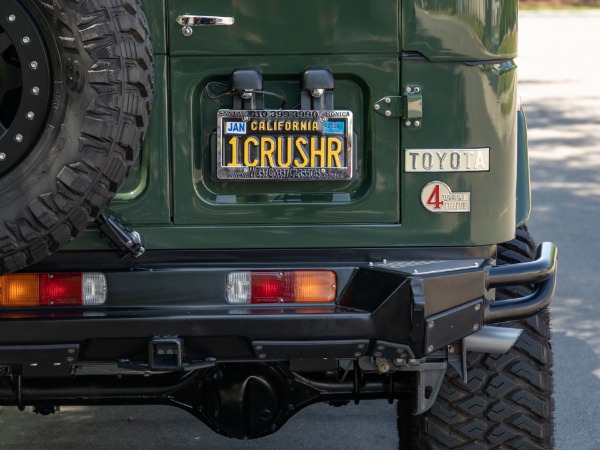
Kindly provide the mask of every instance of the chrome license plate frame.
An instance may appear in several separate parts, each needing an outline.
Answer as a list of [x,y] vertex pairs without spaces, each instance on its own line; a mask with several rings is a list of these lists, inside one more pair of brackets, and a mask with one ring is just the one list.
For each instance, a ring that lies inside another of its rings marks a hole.
[[217,115],[216,175],[217,181],[347,181],[353,179],[355,154],[353,134],[353,113],[347,110],[322,111],[312,110],[239,110],[221,109]]

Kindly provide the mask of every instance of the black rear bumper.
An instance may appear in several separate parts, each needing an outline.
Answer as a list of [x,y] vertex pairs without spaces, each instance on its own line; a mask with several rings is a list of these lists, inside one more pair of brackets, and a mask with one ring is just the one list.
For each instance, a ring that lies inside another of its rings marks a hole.
[[[490,259],[469,259],[438,261],[384,261],[340,267],[340,273],[348,275],[336,304],[303,306],[286,305],[258,306],[217,305],[212,294],[210,302],[197,304],[109,307],[91,309],[1,310],[0,315],[0,364],[63,363],[116,361],[125,360],[147,364],[151,357],[148,343],[158,337],[173,337],[182,343],[183,363],[192,365],[207,360],[281,360],[318,358],[349,359],[365,356],[419,358],[472,334],[488,324],[519,319],[535,314],[551,302],[556,282],[556,248],[551,242],[540,245],[536,261],[494,268]],[[126,283],[134,291],[140,282],[145,284],[147,292],[157,291],[150,283],[160,275],[177,274],[178,286],[173,285],[171,291],[176,293],[182,290],[181,281],[202,279],[203,273],[210,279],[217,279],[230,268],[224,267],[206,275],[206,270],[165,269],[157,272],[107,273],[108,278],[134,280],[139,277],[139,282]],[[536,286],[532,294],[522,298],[494,302],[492,288],[514,284]],[[59,345],[61,350],[43,352],[43,346]],[[76,349],[75,356],[64,353],[70,347]],[[164,286],[156,296],[164,295]],[[31,352],[32,346],[41,350]]]
[[484,319],[487,324],[516,320],[534,315],[549,305],[553,298],[556,286],[557,268],[557,249],[554,244],[546,242],[541,244],[537,251],[536,259],[532,262],[488,268],[487,287],[492,288],[515,285],[525,285],[532,284],[536,286],[535,291],[525,297],[489,303],[484,314]]

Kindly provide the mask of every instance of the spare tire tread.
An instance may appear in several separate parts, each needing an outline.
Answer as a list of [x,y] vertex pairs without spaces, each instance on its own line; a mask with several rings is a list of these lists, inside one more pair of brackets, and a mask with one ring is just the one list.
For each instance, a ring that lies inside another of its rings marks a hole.
[[78,95],[86,89],[90,100],[81,107],[84,115],[77,130],[61,130],[50,146],[50,152],[59,153],[68,145],[76,147],[69,158],[65,155],[62,169],[55,170],[55,181],[37,189],[37,195],[19,211],[14,204],[9,217],[2,216],[0,223],[0,273],[13,272],[37,262],[66,244],[92,223],[114,196],[130,171],[141,147],[149,121],[153,89],[153,64],[148,25],[139,0],[91,0],[85,1],[63,0],[50,3],[42,3],[40,7],[53,29],[65,62],[77,70],[78,60],[70,61],[71,57],[87,61],[83,74],[78,74],[86,80],[65,80],[70,95]]

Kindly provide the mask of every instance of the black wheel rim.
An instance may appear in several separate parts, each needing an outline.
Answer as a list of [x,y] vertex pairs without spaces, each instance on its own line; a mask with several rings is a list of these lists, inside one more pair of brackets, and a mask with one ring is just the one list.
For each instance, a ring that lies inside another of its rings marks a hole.
[[0,175],[7,172],[31,150],[45,124],[48,108],[50,103],[52,82],[50,72],[49,56],[42,35],[33,18],[18,0],[0,0]]

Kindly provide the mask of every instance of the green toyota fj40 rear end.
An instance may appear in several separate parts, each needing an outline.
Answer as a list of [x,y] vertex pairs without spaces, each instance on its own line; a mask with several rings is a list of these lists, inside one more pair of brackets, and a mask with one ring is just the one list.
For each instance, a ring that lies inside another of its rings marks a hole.
[[526,125],[517,97],[517,0],[341,0],[290,2],[279,0],[2,0],[0,7],[0,275],[0,405],[32,406],[45,415],[60,405],[169,404],[191,412],[218,433],[235,438],[257,438],[277,431],[295,412],[318,401],[339,404],[366,399],[397,400],[400,448],[549,448],[553,445],[551,357],[548,311],[556,280],[556,247],[548,242],[535,248],[526,228],[530,205]]

